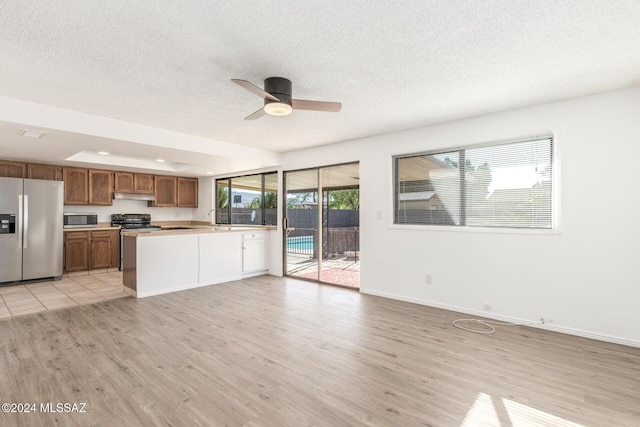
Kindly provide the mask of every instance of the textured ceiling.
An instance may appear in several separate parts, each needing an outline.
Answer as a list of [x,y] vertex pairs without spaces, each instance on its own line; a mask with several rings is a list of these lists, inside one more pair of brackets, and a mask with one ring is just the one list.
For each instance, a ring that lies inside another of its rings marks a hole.
[[[0,5],[0,97],[14,98],[231,143],[275,151],[287,151],[503,110],[586,95],[640,84],[640,1],[636,0],[525,0],[355,1],[178,1],[107,1],[3,0]],[[261,99],[229,81],[232,77],[248,80],[260,86],[270,75],[292,79],[295,98],[343,102],[341,113],[295,111],[288,117],[265,117],[251,122],[242,119],[260,107]]]

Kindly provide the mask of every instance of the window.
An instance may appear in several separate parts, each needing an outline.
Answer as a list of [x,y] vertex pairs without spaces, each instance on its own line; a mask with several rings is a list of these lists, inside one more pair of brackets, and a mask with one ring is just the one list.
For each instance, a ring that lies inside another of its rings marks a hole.
[[464,147],[453,150],[398,156],[393,157],[394,177],[394,224],[408,224],[545,229],[553,228],[553,202],[552,198],[553,178],[553,137],[548,135],[514,142]]
[[278,181],[277,172],[270,173],[241,176],[216,180],[216,202],[217,214],[216,223],[221,224],[277,225],[277,191]]

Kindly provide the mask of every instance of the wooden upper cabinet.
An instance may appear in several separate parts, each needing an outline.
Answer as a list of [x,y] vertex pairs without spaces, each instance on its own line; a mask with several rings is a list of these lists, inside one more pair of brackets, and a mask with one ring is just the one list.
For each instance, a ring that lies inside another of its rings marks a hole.
[[2,160],[0,163],[0,177],[25,178],[27,173],[27,168],[25,163],[15,162]]
[[98,205],[107,206],[112,205],[113,193],[113,171],[67,167],[63,167],[64,194],[64,205]]
[[114,172],[114,190],[117,192],[134,192],[134,174],[127,172]]
[[87,205],[89,201],[88,196],[89,169],[70,167],[64,167],[63,170],[64,192],[64,205]]
[[198,178],[192,178],[178,177],[177,180],[178,191],[177,194],[177,206],[182,207],[198,207]]
[[62,167],[56,165],[38,164],[27,164],[27,178],[32,179],[51,180],[60,181],[63,179],[62,174]]
[[134,176],[134,192],[140,193],[153,194],[154,192],[154,176],[149,174],[137,174],[137,172]]
[[147,174],[141,174],[125,172],[114,172],[114,190],[117,192],[133,192],[138,193],[153,194],[153,184],[154,180],[153,175]]
[[154,178],[154,189],[155,201],[150,203],[152,206],[159,207],[173,207],[177,206],[177,178],[170,176],[158,176],[157,174]]
[[104,205],[108,206],[113,204],[113,172],[108,170],[101,170],[89,169],[89,192],[88,199],[90,205]]

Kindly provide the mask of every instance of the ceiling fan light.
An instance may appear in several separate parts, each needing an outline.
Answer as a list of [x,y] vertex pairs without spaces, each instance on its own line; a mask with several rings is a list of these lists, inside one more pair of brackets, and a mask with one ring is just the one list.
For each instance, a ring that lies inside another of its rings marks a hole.
[[292,106],[288,104],[280,102],[270,102],[264,106],[264,111],[268,114],[274,116],[286,116],[292,113]]

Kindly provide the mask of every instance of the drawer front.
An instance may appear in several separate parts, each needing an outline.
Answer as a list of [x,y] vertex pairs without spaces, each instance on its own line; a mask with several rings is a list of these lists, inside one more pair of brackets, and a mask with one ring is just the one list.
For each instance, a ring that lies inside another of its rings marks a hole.
[[90,236],[88,232],[81,232],[75,231],[77,232],[65,232],[65,237],[67,240],[72,239],[86,239]]
[[111,232],[109,231],[92,231],[91,233],[91,237],[94,238],[108,238],[111,236]]
[[264,232],[255,232],[251,233],[243,233],[243,240],[249,240],[264,239]]

